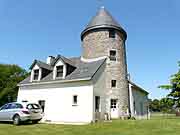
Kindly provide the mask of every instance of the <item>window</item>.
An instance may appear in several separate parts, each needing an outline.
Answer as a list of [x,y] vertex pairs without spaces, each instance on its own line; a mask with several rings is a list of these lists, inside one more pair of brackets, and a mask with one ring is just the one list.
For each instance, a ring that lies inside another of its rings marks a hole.
[[17,103],[16,106],[17,109],[22,109],[24,107],[22,105]]
[[77,105],[77,100],[78,96],[76,95],[74,95],[73,98],[73,105]]
[[8,109],[22,109],[24,107],[20,104],[12,103],[13,104],[9,104]]
[[134,114],[136,111],[136,105],[134,100],[133,104],[134,108]]
[[109,57],[111,61],[116,61],[116,50],[110,50],[110,57]]
[[26,108],[31,110],[32,109],[41,109],[41,107],[37,104],[28,104]]
[[63,66],[57,66],[56,69],[56,77],[63,77]]
[[143,112],[144,109],[143,106],[143,102],[140,102],[141,114],[142,115],[144,114],[144,110]]
[[100,96],[95,96],[95,111],[98,112],[100,111]]
[[115,38],[116,34],[115,30],[109,30],[109,38]]
[[8,109],[9,104],[6,104],[0,108],[0,110],[3,110]]
[[34,80],[38,80],[39,76],[39,70],[37,69],[38,70],[34,70]]
[[117,99],[111,99],[111,108],[113,109],[117,108]]
[[112,88],[116,87],[116,80],[111,80],[111,86]]

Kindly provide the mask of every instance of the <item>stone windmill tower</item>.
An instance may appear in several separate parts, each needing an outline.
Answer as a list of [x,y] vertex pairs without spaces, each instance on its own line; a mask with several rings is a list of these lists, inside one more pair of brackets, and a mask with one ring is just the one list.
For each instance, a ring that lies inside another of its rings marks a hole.
[[106,112],[111,113],[112,117],[119,117],[125,113],[123,112],[128,112],[129,101],[128,88],[127,71],[125,42],[127,37],[127,35],[125,31],[114,19],[107,10],[103,7],[102,7],[92,19],[84,30],[81,34],[82,45],[83,49],[82,54],[82,59],[88,61],[93,61],[107,57],[106,65],[105,70],[105,82],[101,85],[105,85],[106,97],[105,96],[106,106]]

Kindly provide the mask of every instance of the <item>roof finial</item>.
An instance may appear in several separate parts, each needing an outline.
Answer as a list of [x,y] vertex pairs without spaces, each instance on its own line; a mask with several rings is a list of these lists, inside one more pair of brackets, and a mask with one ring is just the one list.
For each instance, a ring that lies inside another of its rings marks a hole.
[[98,3],[102,9],[106,8],[103,6],[103,0],[97,0],[98,2]]
[[102,6],[100,7],[103,9],[106,7]]

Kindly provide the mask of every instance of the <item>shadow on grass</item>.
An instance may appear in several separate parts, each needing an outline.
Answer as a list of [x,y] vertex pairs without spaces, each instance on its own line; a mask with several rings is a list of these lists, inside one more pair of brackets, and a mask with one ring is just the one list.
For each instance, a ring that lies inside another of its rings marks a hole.
[[[37,125],[38,124],[38,125],[42,123],[36,123],[37,124],[30,122],[32,121],[27,121],[29,122],[21,122],[20,125],[17,126],[24,126]],[[13,122],[3,122],[5,121],[2,122],[1,120],[0,124],[2,124],[13,125]]]

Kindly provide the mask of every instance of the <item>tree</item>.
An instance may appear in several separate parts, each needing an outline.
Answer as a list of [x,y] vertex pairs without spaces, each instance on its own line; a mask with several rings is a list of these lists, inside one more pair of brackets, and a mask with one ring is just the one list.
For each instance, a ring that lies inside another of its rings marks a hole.
[[162,98],[160,101],[160,108],[161,112],[165,113],[169,113],[173,112],[173,110],[174,100],[171,98]]
[[158,99],[153,99],[155,100],[150,100],[149,103],[149,107],[150,111],[155,112],[160,112],[160,103]]
[[178,62],[178,72],[170,76],[170,84],[164,85],[160,85],[159,88],[163,89],[170,90],[170,92],[167,96],[167,97],[172,98],[177,105],[178,106],[180,106],[180,62]]
[[16,100],[18,89],[18,88],[17,84],[21,81],[26,77],[27,77],[28,73],[23,69],[20,67],[16,65],[10,65],[4,64],[0,64],[0,105],[2,105],[2,104]]

